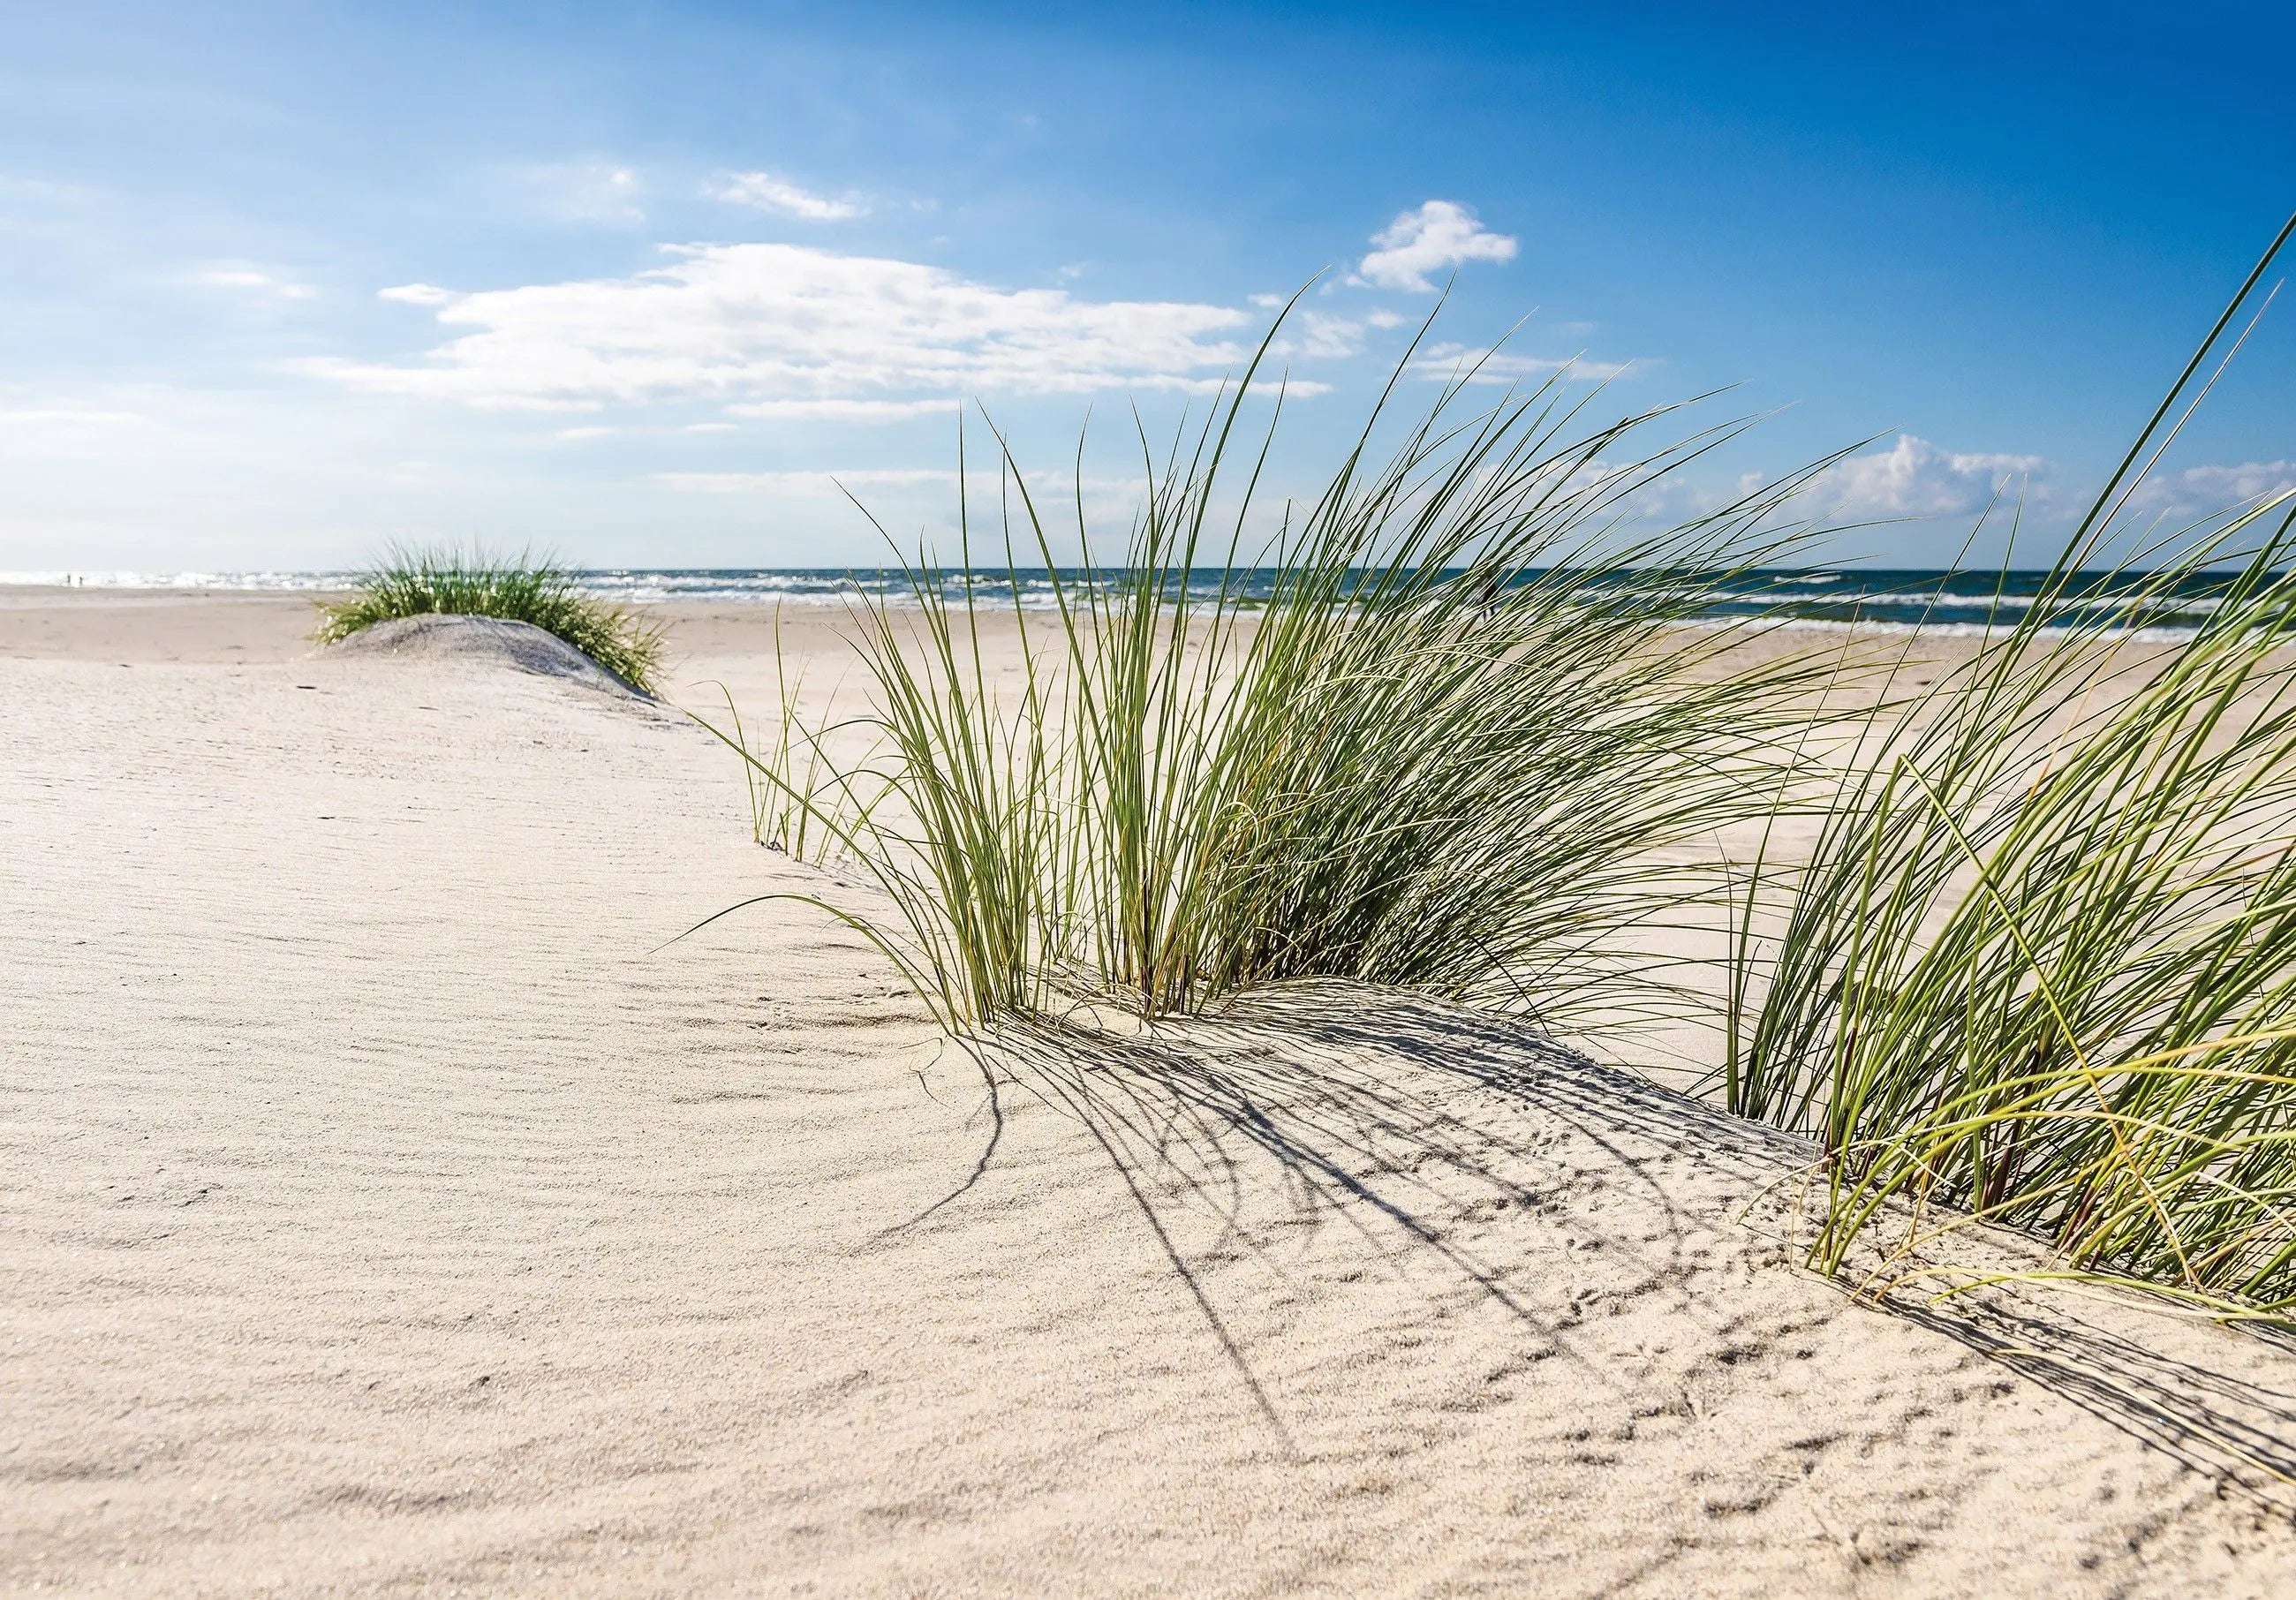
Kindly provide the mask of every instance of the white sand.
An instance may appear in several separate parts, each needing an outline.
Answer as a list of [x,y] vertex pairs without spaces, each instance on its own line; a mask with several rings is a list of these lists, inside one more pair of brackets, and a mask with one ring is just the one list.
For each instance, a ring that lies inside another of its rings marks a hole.
[[[1508,1026],[1389,996],[1294,990],[1155,1043],[1036,1049],[993,1119],[973,1063],[947,1051],[862,941],[797,906],[760,906],[657,953],[660,941],[747,894],[840,887],[753,846],[732,759],[668,712],[480,660],[307,659],[291,599],[0,593],[0,1588],[69,1594],[2285,1595],[2296,1590],[2287,1494],[2224,1448],[2296,1467],[2296,1353],[2114,1302],[2029,1298],[2026,1318],[1870,1310],[1790,1266],[1776,1206],[1743,1207],[1801,1159],[1796,1145],[1558,1055]],[[721,677],[755,702],[772,678],[761,616],[686,615],[680,685]]]

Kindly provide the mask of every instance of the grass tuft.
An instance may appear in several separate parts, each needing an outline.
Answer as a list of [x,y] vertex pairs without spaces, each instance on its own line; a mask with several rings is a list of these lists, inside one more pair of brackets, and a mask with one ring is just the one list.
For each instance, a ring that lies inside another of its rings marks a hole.
[[[2260,264],[2096,501],[2030,607],[1931,687],[1876,712],[1821,817],[1816,849],[1804,862],[1750,874],[1734,959],[1734,1006],[1720,1087],[1729,1110],[1815,1135],[1824,1150],[1828,1200],[1813,1263],[1833,1272],[1877,1228],[1898,1232],[1881,1270],[1922,1274],[1939,1237],[1985,1221],[2037,1235],[2057,1252],[2048,1275],[2137,1284],[2224,1315],[2296,1309],[2296,510],[2288,493],[2158,538],[2130,559],[2113,606],[2098,608],[2079,572],[2121,538],[2114,520],[2177,428],[2167,420],[2265,267]],[[2218,567],[2230,573],[2206,625],[2179,641],[2147,641],[2140,624],[2193,575]]]
[[[1786,564],[1798,546],[1787,502],[1828,462],[1657,536],[1630,536],[1637,498],[1734,429],[1636,454],[1664,411],[1581,432],[1565,376],[1473,411],[1463,373],[1382,459],[1371,452],[1379,411],[1315,498],[1263,515],[1255,496],[1272,439],[1240,427],[1255,368],[1161,455],[1141,440],[1146,489],[1116,562],[1098,562],[1079,485],[1072,509],[1041,503],[1000,436],[995,519],[963,497],[955,563],[906,562],[905,605],[879,592],[855,603],[870,685],[871,756],[847,765],[782,702],[780,735],[764,755],[715,728],[750,763],[759,833],[801,855],[832,847],[873,877],[894,912],[874,919],[814,901],[873,939],[957,1035],[1107,996],[1152,1019],[1289,978],[1352,978],[1520,1012],[1581,1041],[1671,1015],[1720,967],[1726,1038],[1716,1088],[1731,1111],[1812,1135],[1823,1146],[1828,1199],[1812,1262],[1839,1274],[1886,1221],[1906,1229],[1881,1271],[1928,1272],[1936,1238],[1987,1221],[2021,1229],[2055,1250],[2044,1275],[2142,1285],[2226,1317],[2296,1309],[2296,507],[2289,495],[2148,539],[2120,518],[2198,400],[2169,420],[2296,222],[2293,218],[2174,386],[2046,577],[1956,669],[1840,728],[1816,710],[1850,658],[1730,654],[1756,622],[1708,623],[1751,569]],[[2143,626],[2200,573],[2229,569],[2204,627],[2168,642]],[[1722,898],[1735,915],[1719,964],[1671,956]],[[983,628],[995,614],[1022,640],[1017,677],[991,669]],[[1702,869],[1726,830],[1762,834],[1750,867]],[[1023,610],[1021,570],[1052,570],[1050,611]],[[2143,546],[2101,587],[2087,569],[2132,542]],[[974,569],[976,540],[1001,559],[1001,577]]]
[[[1370,454],[1377,414],[1312,503],[1262,512],[1254,496],[1278,421],[1246,438],[1250,373],[1160,455],[1141,440],[1146,488],[1118,562],[1098,562],[1081,500],[1058,513],[1039,499],[1001,439],[994,545],[1003,574],[976,570],[977,508],[964,502],[956,563],[908,562],[903,595],[855,603],[871,685],[874,757],[821,773],[822,736],[785,736],[759,756],[736,726],[717,730],[759,780],[876,878],[898,915],[864,926],[950,1028],[964,1032],[1092,996],[1114,997],[1145,1017],[1195,1010],[1250,987],[1301,976],[1354,978],[1534,1013],[1551,1025],[1661,1013],[1682,998],[1644,940],[1705,889],[1678,848],[1775,805],[1778,740],[1818,672],[1798,660],[1739,668],[1725,659],[1745,626],[1683,629],[1735,575],[1777,560],[1793,539],[1770,531],[1792,480],[1652,539],[1621,534],[1621,505],[1733,431],[1718,429],[1638,458],[1628,447],[1667,413],[1578,432],[1568,376],[1471,412],[1465,378],[1448,386],[1383,460]],[[993,682],[981,631],[992,616],[1020,631],[1024,662],[1017,682]],[[1020,605],[1021,570],[1054,569],[1048,611]],[[1073,538],[1085,562],[1063,573],[1054,551]],[[1272,595],[1247,596],[1250,572],[1272,575]]]
[[323,620],[315,636],[322,643],[333,643],[381,622],[425,614],[469,615],[525,622],[551,633],[641,692],[653,693],[663,652],[665,629],[625,608],[583,593],[571,571],[545,558],[490,558],[480,553],[393,547],[375,567],[359,576],[351,599],[322,604]]

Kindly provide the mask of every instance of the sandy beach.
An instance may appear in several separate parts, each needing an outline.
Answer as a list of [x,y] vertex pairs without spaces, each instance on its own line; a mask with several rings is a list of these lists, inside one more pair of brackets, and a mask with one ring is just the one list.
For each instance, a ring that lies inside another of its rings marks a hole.
[[[2048,1292],[1875,1308],[1798,1268],[1793,1199],[1807,1148],[1552,1046],[1516,1024],[1397,995],[1308,985],[1144,1038],[1050,1035],[983,1069],[941,1042],[881,955],[815,909],[776,900],[674,938],[736,900],[787,891],[866,903],[859,887],[758,847],[733,757],[674,710],[477,661],[316,654],[304,596],[20,588],[0,602],[0,1592],[70,1595],[2275,1596],[2296,1592],[2296,1348],[2113,1298]],[[673,700],[764,707],[775,682],[770,612],[673,606]],[[827,685],[847,661],[828,612],[784,626],[781,644]]]

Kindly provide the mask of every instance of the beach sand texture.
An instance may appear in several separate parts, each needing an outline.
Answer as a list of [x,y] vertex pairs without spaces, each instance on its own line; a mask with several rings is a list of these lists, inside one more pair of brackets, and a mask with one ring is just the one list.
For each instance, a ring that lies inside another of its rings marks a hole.
[[[1878,1311],[1795,1269],[1779,1235],[1801,1146],[1556,1052],[1508,1023],[1395,997],[1308,986],[1149,1039],[1085,1038],[1028,1047],[994,1103],[862,939],[801,906],[765,904],[656,948],[736,899],[782,890],[860,893],[755,846],[732,757],[668,710],[487,661],[310,655],[301,600],[23,591],[0,600],[0,1591],[86,1595],[2284,1595],[2296,1592],[2290,1497],[2259,1465],[2296,1472],[2296,1352],[2118,1301],[2036,1297],[1991,1311]],[[761,709],[773,677],[767,618],[719,609],[682,618],[673,692],[706,708],[717,678]],[[783,638],[834,670],[824,623]]]

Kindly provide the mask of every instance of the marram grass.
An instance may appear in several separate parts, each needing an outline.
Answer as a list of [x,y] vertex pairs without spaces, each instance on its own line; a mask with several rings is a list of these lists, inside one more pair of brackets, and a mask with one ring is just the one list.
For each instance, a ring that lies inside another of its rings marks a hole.
[[810,726],[798,710],[807,677],[803,666],[792,671],[782,641],[783,616],[777,604],[773,617],[776,695],[770,719],[757,732],[764,737],[755,744],[729,689],[716,684],[726,705],[726,726],[703,725],[742,754],[755,842],[810,864],[820,865],[863,818],[852,813],[849,798],[857,786],[851,772],[838,768],[829,759],[826,741],[842,732],[845,725]]
[[2296,593],[2284,521],[2197,637],[2163,650],[2096,624],[2040,635],[2052,597],[1903,711],[1831,800],[1811,860],[1793,871],[1783,927],[1765,939],[1748,923],[1740,945],[1742,1017],[1730,1039],[1723,1087],[1730,1110],[1815,1135],[1825,1151],[1828,1202],[1815,1259],[1835,1269],[1863,1234],[1894,1218],[1922,1234],[1980,1219],[2020,1228],[2053,1244],[2067,1271],[2146,1280],[2198,1301],[2274,1308],[2296,1304]]
[[[1888,1228],[1882,1276],[1934,1269],[1939,1237],[1981,1221],[2020,1229],[2052,1248],[2045,1275],[2141,1285],[2228,1317],[2296,1309],[2296,514],[2285,503],[2251,506],[2156,542],[2133,560],[2111,611],[2081,570],[2130,537],[2121,514],[2176,426],[2163,426],[2264,268],[2259,266],[2069,543],[2040,595],[1931,687],[1884,699],[1831,785],[1801,756],[1838,734],[1813,708],[1839,660],[1732,658],[1745,626],[1690,628],[1737,574],[1791,557],[1787,506],[1803,475],[1652,537],[1625,538],[1628,502],[1718,437],[1636,455],[1660,412],[1578,434],[1559,382],[1473,412],[1455,383],[1383,459],[1362,439],[1310,503],[1287,507],[1271,544],[1248,534],[1268,440],[1241,436],[1244,380],[1194,434],[1155,458],[1120,561],[1095,565],[1082,503],[1054,512],[997,442],[1002,489],[985,532],[968,502],[955,565],[908,564],[909,608],[858,601],[874,753],[845,765],[784,706],[769,751],[718,729],[749,761],[760,833],[802,855],[834,849],[873,876],[892,912],[873,918],[824,906],[879,943],[947,1028],[962,1036],[1097,996],[1156,1016],[1289,977],[1358,978],[1517,1011],[1593,1043],[1682,1002],[1670,923],[1696,923],[1716,884],[1685,865],[1733,825],[1815,821],[1814,850],[1740,871],[1741,917],[1726,956],[1693,964],[1726,990],[1721,1095],[1734,1112],[1813,1135],[1823,1149],[1825,1203],[1811,1262],[1837,1274]],[[972,570],[977,546],[1011,569],[1046,567],[1072,537],[1087,560],[1034,615]],[[2164,644],[2137,627],[2189,574],[2234,568],[2206,628]],[[983,644],[989,617],[1022,636],[1018,682],[993,681]],[[1274,568],[1273,597],[1246,603],[1251,568]]]
[[[2095,505],[2030,607],[1932,687],[1875,715],[1862,753],[1822,806],[1819,840],[1807,861],[1750,874],[1733,967],[1734,1008],[1720,1087],[1730,1110],[1814,1135],[1824,1149],[1827,1199],[1812,1261],[1839,1271],[1862,1239],[1884,1243],[1882,1280],[1952,1267],[1939,1239],[1977,1222],[2004,1224],[2046,1241],[2055,1258],[2044,1274],[2139,1284],[2223,1315],[2279,1314],[2296,1307],[2296,509],[2286,494],[2155,541],[2117,614],[2083,604],[2073,575],[2109,545],[2171,412],[2264,268],[2260,265]],[[2178,641],[2147,641],[2138,630],[2152,601],[2204,568],[2230,568],[2229,580],[2205,627]]]
[[665,644],[663,628],[620,606],[583,593],[571,572],[548,559],[496,558],[449,550],[394,548],[373,569],[358,576],[351,598],[324,604],[316,638],[331,644],[382,621],[434,613],[479,616],[529,623],[558,637],[634,687],[652,693]]
[[[968,503],[955,564],[909,563],[905,604],[857,601],[878,754],[824,772],[817,734],[752,752],[739,728],[717,729],[768,788],[873,875],[896,915],[856,923],[890,954],[947,1025],[962,1033],[1099,996],[1151,1015],[1198,1009],[1251,986],[1300,976],[1352,977],[1526,1011],[1554,1025],[1644,1017],[1678,1002],[1668,966],[1643,947],[1702,887],[1674,849],[1775,804],[1779,738],[1817,671],[1803,661],[1734,667],[1724,659],[1742,628],[1682,628],[1735,573],[1778,559],[1775,511],[1799,484],[1788,481],[1653,539],[1622,537],[1620,505],[1715,442],[1724,430],[1637,458],[1628,446],[1665,413],[1580,432],[1562,380],[1473,412],[1455,382],[1381,460],[1370,455],[1370,426],[1311,503],[1267,514],[1276,531],[1254,537],[1257,484],[1272,434],[1242,434],[1250,373],[1160,457],[1143,447],[1145,488],[1119,562],[1099,563],[1081,505],[1054,512],[1001,448],[997,520],[984,537]],[[980,546],[1012,570],[1049,568],[1070,539],[1085,548],[1084,569],[1054,577],[1050,611],[1021,610],[1015,585],[973,575]],[[983,628],[1017,628],[1025,663],[1016,684],[990,681]],[[1246,602],[1250,570],[1273,575],[1273,595]]]

